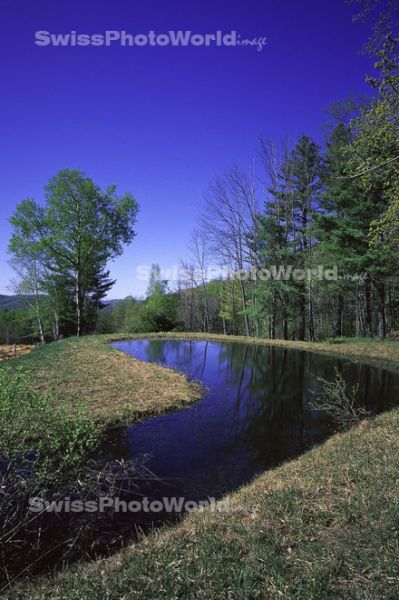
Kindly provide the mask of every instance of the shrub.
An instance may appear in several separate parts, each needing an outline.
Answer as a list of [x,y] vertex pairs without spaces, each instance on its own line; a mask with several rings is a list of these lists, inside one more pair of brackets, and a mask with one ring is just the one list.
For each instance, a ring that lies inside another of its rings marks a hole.
[[[29,499],[38,496],[42,498],[64,496],[66,491],[77,487],[81,475],[88,468],[93,451],[98,447],[100,439],[100,429],[78,412],[72,419],[65,404],[55,407],[50,396],[40,396],[31,388],[28,377],[22,371],[3,368],[0,372],[0,564],[4,565],[0,572],[0,580],[19,570],[24,561],[35,565],[47,544],[53,546],[51,531],[47,533],[48,523],[45,515],[32,515],[29,509]],[[57,545],[70,550],[67,538]],[[79,528],[75,534],[76,539],[79,535]]]
[[351,339],[343,336],[339,336],[341,337],[333,337],[327,338],[325,339],[325,343],[334,344],[343,344],[352,341]]
[[322,378],[317,379],[322,385],[322,392],[310,404],[311,408],[325,411],[340,427],[345,427],[358,422],[371,414],[363,407],[358,405],[359,384],[355,384],[350,388],[341,373],[335,368],[336,376],[334,381],[328,381]]
[[54,407],[50,396],[40,396],[30,386],[28,377],[20,370],[0,369],[0,447],[3,458],[15,461],[32,463],[37,478],[44,479],[48,482],[64,478],[80,468],[99,444],[100,432],[98,426],[84,417],[80,410],[72,419],[67,409],[66,403]]

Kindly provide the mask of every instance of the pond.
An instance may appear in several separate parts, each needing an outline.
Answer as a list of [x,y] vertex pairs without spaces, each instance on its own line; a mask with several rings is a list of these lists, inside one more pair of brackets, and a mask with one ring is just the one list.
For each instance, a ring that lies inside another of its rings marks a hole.
[[[93,464],[95,484],[87,497],[95,502],[97,510],[74,513],[68,511],[40,513],[19,535],[19,543],[0,557],[8,568],[3,570],[7,577],[20,572],[39,572],[59,566],[62,562],[105,555],[136,539],[137,534],[181,517],[184,513],[182,502],[201,502],[218,499],[253,479],[257,475],[300,454],[324,440],[335,431],[335,426],[323,412],[310,408],[310,402],[320,390],[319,377],[333,381],[338,368],[349,385],[359,384],[358,403],[374,414],[390,408],[399,401],[399,377],[385,370],[354,363],[335,357],[269,346],[230,342],[154,338],[119,342],[112,345],[142,361],[155,363],[184,372],[189,379],[200,381],[203,387],[203,397],[191,406],[126,427],[111,428],[106,432],[103,445]],[[127,504],[135,503],[134,510],[116,510],[114,505],[98,510],[99,496]],[[107,466],[111,469],[100,486],[98,476]],[[149,509],[145,502],[158,502],[157,510]],[[71,492],[72,500],[81,498],[81,491]],[[165,500],[181,503],[176,506],[167,506]]]
[[198,501],[209,496],[218,498],[246,483],[258,474],[300,454],[328,437],[334,430],[334,425],[322,411],[309,408],[309,403],[320,388],[319,377],[334,381],[336,367],[350,385],[359,384],[359,403],[375,414],[394,405],[399,397],[399,378],[390,372],[334,357],[275,347],[232,342],[170,339],[141,339],[112,343],[114,347],[144,361],[152,362],[184,372],[190,379],[200,381],[205,388],[203,398],[192,406],[162,416],[151,418],[113,433],[106,451],[111,457],[140,459],[145,456],[146,465],[158,479],[143,483],[137,493],[153,498],[176,496]]

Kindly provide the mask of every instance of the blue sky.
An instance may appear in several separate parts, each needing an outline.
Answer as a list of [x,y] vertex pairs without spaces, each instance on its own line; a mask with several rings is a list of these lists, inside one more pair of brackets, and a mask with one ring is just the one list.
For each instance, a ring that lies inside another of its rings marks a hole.
[[[280,0],[148,1],[126,0],[61,0],[0,0],[0,225],[0,293],[10,293],[7,286],[12,275],[6,251],[10,232],[8,220],[21,198],[32,197],[42,202],[44,183],[61,168],[81,168],[101,186],[115,183],[120,192],[132,191],[141,206],[135,242],[111,266],[111,274],[118,280],[109,297],[144,294],[146,283],[137,279],[136,268],[156,262],[166,269],[176,265],[185,254],[187,241],[209,181],[236,162],[248,169],[256,155],[259,136],[294,139],[304,132],[321,141],[326,108],[332,101],[344,99],[348,92],[368,93],[365,74],[371,70],[369,58],[358,54],[369,33],[367,26],[352,22],[353,9],[343,0]],[[260,53],[253,47],[124,47],[115,44],[109,47],[39,47],[33,42],[36,30],[54,33],[102,33],[107,30],[125,30],[131,34],[188,30],[199,34],[236,31],[244,38],[267,37],[267,44]]]

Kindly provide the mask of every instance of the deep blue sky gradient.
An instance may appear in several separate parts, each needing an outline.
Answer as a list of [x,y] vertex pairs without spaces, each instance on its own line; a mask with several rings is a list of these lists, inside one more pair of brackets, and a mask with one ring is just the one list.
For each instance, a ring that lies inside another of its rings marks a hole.
[[[135,241],[112,266],[111,273],[118,281],[109,297],[144,294],[146,284],[136,279],[136,266],[156,262],[167,268],[179,263],[186,251],[186,245],[200,203],[211,179],[237,162],[248,169],[256,155],[259,136],[293,139],[305,131],[321,142],[325,108],[334,100],[342,100],[350,91],[369,93],[364,74],[371,71],[370,59],[358,53],[369,32],[367,25],[351,23],[353,10],[344,0],[240,0],[201,1],[123,0],[0,0],[0,293],[10,293],[7,287],[12,273],[7,264],[8,220],[19,200],[30,196],[42,202],[44,183],[61,168],[81,168],[102,186],[115,182],[120,192],[132,191],[141,206]],[[146,33],[152,29],[160,33],[170,30],[191,30],[198,33],[235,30],[245,37],[266,36],[268,45],[260,53],[254,48],[182,47],[36,47],[33,32],[44,29],[55,33],[101,33],[107,30],[125,30],[132,33]]]

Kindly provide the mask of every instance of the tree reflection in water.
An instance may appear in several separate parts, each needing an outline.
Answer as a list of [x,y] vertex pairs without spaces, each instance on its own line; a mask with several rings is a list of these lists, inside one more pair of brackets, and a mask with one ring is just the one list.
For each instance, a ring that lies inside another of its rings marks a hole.
[[333,425],[323,413],[309,408],[310,397],[321,387],[317,378],[334,379],[336,366],[350,384],[360,381],[359,400],[369,411],[380,412],[398,401],[398,377],[383,370],[351,363],[338,358],[275,347],[231,342],[150,339],[119,342],[114,345],[139,359],[164,365],[185,372],[189,378],[201,381],[206,389],[203,399],[192,407],[151,419],[127,428],[117,439],[114,447],[122,457],[135,457],[145,454],[151,456],[147,466],[167,484],[163,490],[151,489],[154,495],[164,493],[168,486],[189,498],[201,498],[207,495],[220,496],[250,480],[253,476],[302,452],[325,439],[333,430]]

